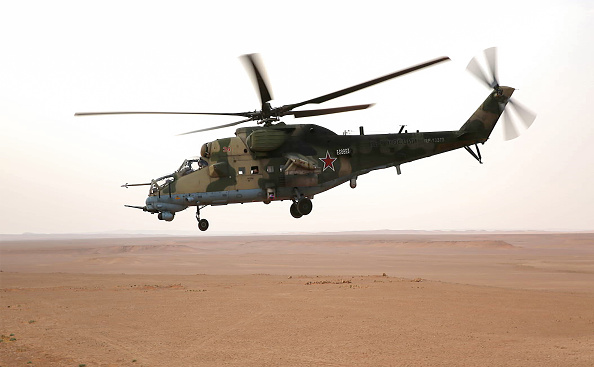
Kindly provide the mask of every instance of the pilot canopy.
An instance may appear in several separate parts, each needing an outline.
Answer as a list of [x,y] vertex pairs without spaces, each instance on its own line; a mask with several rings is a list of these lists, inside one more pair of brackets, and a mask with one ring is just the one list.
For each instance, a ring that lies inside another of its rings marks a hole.
[[201,169],[208,166],[208,162],[205,160],[201,158],[193,158],[189,159],[186,159],[182,164],[177,171],[180,177]]

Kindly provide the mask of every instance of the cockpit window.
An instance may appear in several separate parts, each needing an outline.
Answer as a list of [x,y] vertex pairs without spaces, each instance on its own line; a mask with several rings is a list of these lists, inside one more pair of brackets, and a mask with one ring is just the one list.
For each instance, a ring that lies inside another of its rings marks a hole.
[[151,195],[155,195],[164,189],[174,181],[178,178],[199,170],[208,166],[208,162],[201,157],[199,158],[186,159],[175,173],[160,177],[151,181],[150,192]]
[[156,194],[161,190],[167,186],[169,184],[175,180],[175,178],[173,174],[169,175],[168,175],[152,180],[150,188],[150,194]]
[[200,153],[202,157],[204,157],[208,158],[210,154],[209,151],[210,150],[209,147],[210,143],[205,143],[201,148],[201,153]]
[[197,158],[193,159],[188,159],[184,161],[180,167],[177,172],[178,172],[180,176],[183,176],[208,166],[208,162],[205,160],[201,158]]

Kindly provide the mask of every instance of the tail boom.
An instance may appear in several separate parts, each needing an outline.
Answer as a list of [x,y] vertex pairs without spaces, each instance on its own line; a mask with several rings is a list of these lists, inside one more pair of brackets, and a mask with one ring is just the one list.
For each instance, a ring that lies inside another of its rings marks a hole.
[[497,87],[493,91],[460,129],[459,132],[459,137],[465,140],[471,140],[477,143],[483,143],[488,140],[490,135],[498,121],[515,89],[510,87]]

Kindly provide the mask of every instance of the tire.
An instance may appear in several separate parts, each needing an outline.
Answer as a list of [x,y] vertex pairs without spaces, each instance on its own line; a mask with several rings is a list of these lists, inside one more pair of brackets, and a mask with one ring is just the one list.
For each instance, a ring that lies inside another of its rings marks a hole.
[[205,231],[209,228],[209,224],[207,220],[205,219],[200,219],[198,223],[198,227],[201,231]]
[[295,218],[301,218],[303,215],[298,211],[296,203],[292,203],[290,207],[290,211],[291,215]]
[[307,215],[310,214],[313,208],[313,205],[310,199],[306,198],[303,198],[297,202],[297,209],[299,213],[303,215]]

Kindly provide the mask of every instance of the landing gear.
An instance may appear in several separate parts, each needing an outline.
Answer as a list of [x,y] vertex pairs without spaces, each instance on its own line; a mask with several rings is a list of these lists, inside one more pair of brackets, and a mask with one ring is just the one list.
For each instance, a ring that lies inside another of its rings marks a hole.
[[481,164],[483,163],[482,160],[481,154],[479,148],[477,144],[475,144],[476,149],[476,153],[469,147],[471,146],[464,146],[464,149],[468,152]]
[[291,215],[295,218],[301,218],[302,216],[310,214],[313,208],[313,205],[310,199],[304,197],[297,201],[295,201],[291,204],[290,211]]
[[291,215],[295,218],[300,218],[304,215],[298,211],[297,205],[294,201],[294,203],[292,203],[290,207],[290,211]]
[[205,231],[207,230],[209,226],[209,222],[205,219],[202,219],[198,221],[198,227],[201,231]]
[[306,215],[310,214],[313,208],[313,205],[310,199],[306,198],[301,198],[297,203],[297,209],[302,215]]
[[[207,230],[209,226],[209,222],[205,219],[200,219],[200,206],[197,206],[196,217],[196,218],[198,222],[198,227],[201,231],[205,231]],[[204,208],[205,206],[201,207]]]

